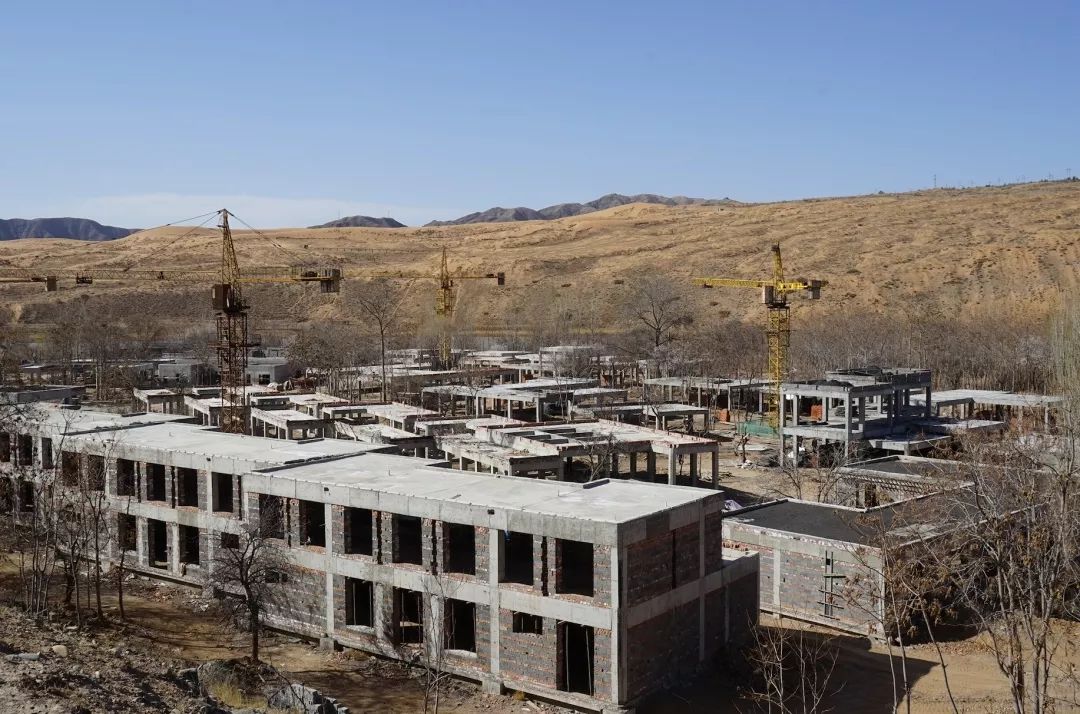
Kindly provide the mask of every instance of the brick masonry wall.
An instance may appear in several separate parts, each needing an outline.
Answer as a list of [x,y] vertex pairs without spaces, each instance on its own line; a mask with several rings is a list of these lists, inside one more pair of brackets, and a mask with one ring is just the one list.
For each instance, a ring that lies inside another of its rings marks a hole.
[[[553,553],[548,552],[554,549],[553,539],[548,539],[539,535],[533,535],[533,565],[534,573],[532,589],[544,595],[554,591],[555,578]],[[548,566],[549,554],[552,565],[550,572]],[[549,548],[548,540],[552,541]]]
[[299,499],[291,498],[287,500],[286,512],[287,516],[286,531],[287,540],[290,546],[302,543],[300,523],[300,514]]
[[[143,567],[149,567],[150,554],[153,548],[150,538],[149,518],[138,518],[138,524],[145,546],[139,560],[139,565]],[[173,552],[175,545],[173,541],[173,528],[167,522],[164,530],[166,543],[166,563],[172,563],[173,559]]]
[[396,643],[397,636],[396,629],[397,619],[395,615],[395,611],[393,594],[394,588],[388,584],[375,584],[374,603],[376,611],[376,625],[382,624],[381,630],[377,634],[380,640],[389,643]]
[[648,600],[671,590],[671,532],[665,532],[632,544],[626,548],[625,565],[627,576],[626,606],[632,606]]
[[624,675],[629,700],[645,695],[693,674],[697,670],[699,649],[698,634],[698,601],[694,600],[676,609],[667,611],[628,630],[626,646],[627,652],[627,666]]
[[331,523],[331,549],[334,555],[345,555],[344,511],[345,507],[341,505],[332,505],[330,517]]
[[[826,617],[823,603],[826,584],[826,550],[842,556],[841,550],[822,547],[820,556],[781,550],[755,544],[749,546],[736,541],[726,543],[731,547],[753,550],[759,553],[760,563],[759,591],[761,607],[779,610],[791,615],[836,622],[837,626],[868,632],[874,626],[875,618],[867,611],[873,609],[873,596],[865,590],[865,577],[859,576],[861,566],[834,557],[833,574],[847,576],[835,579],[833,601],[836,606],[831,617]],[[779,609],[775,601],[775,558],[780,558]],[[861,581],[857,591],[847,584]]]
[[394,550],[393,529],[393,514],[388,512],[376,512],[375,516],[379,521],[379,557],[378,562],[383,563],[392,563]]
[[475,527],[476,579],[482,582],[486,582],[489,576],[491,564],[491,557],[489,545],[489,529],[485,527]]
[[475,642],[476,656],[471,656],[465,653],[458,653],[452,650],[445,650],[445,655],[448,665],[471,670],[477,674],[490,672],[490,607],[487,605],[475,604]]
[[726,589],[729,627],[728,636],[729,647],[742,646],[749,643],[752,628],[758,621],[760,599],[759,580],[751,574],[732,582]]
[[286,568],[287,582],[274,586],[274,594],[267,608],[267,617],[283,620],[298,631],[313,636],[321,635],[325,629],[325,574],[319,571],[310,570],[296,566]]
[[243,478],[240,474],[233,476],[233,510],[235,517],[241,520],[245,519],[244,508],[244,504],[245,498],[243,490]]
[[732,582],[726,587],[706,594],[705,644],[707,658],[721,651],[734,657],[739,647],[747,642],[752,625],[757,622],[759,609],[758,578],[751,573]]
[[706,515],[705,520],[705,572],[708,574],[719,571],[723,566],[723,548],[722,513],[718,511]]
[[698,523],[692,523],[673,531],[675,542],[675,583],[677,587],[700,578],[700,528]]
[[552,618],[543,618],[543,634],[513,633],[512,611],[504,608],[499,610],[500,666],[501,675],[527,680],[553,689],[557,688],[557,631],[556,620]]
[[[374,646],[378,639],[377,631],[373,628],[369,631],[365,629],[346,626],[346,607],[345,576],[334,574],[333,579],[335,636],[342,644],[361,648]],[[380,607],[379,594],[379,588],[375,587],[373,598],[373,605],[376,610]],[[375,623],[379,622],[376,617]]]
[[199,470],[196,475],[197,483],[197,498],[198,508],[203,511],[210,511],[210,504],[208,490],[210,472],[205,470]]
[[442,571],[441,562],[436,552],[436,545],[443,538],[437,538],[436,531],[441,529],[441,523],[430,519],[425,518],[421,520],[421,536],[422,558],[423,567],[427,572],[439,573]]
[[611,663],[613,655],[611,643],[611,630],[596,628],[594,632],[594,664],[593,677],[594,691],[593,696],[597,699],[611,702]]
[[612,585],[611,556],[612,550],[611,546],[599,545],[593,545],[593,573],[594,593],[591,604],[601,607],[610,607],[611,601]]

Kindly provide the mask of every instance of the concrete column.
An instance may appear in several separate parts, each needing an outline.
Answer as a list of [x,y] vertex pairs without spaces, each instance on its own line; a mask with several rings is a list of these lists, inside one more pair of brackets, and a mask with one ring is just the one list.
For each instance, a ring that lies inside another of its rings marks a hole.
[[536,400],[535,411],[535,420],[539,422],[543,421],[543,399],[538,397]]
[[786,440],[784,432],[786,424],[786,398],[782,393],[778,405],[779,412],[778,419],[779,455],[779,465],[782,469],[786,464]]
[[719,444],[717,444],[711,453],[711,467],[713,487],[715,489],[719,489],[719,465],[718,461],[719,453]]
[[501,530],[497,527],[490,527],[488,531],[488,579],[489,631],[490,650],[489,669],[492,676],[498,679],[501,673],[500,656],[500,602],[499,575],[501,567],[501,559],[500,544]]
[[850,447],[852,424],[852,403],[850,394],[845,394],[844,400],[845,418],[844,443],[844,458],[850,457]]
[[864,431],[866,408],[866,399],[863,395],[858,398],[859,413],[858,422],[860,432]]
[[673,447],[668,450],[668,485],[675,485],[677,482],[678,467],[677,458],[674,447]]
[[656,454],[650,450],[647,454],[647,473],[650,482],[655,481],[656,469]]
[[179,523],[166,523],[167,543],[171,542],[172,547],[169,551],[169,572],[173,574],[179,574],[180,570],[179,551]]
[[617,452],[610,455],[610,470],[609,474],[612,479],[618,478],[620,470],[620,456]]
[[691,485],[696,485],[698,474],[698,453],[691,453],[689,457],[689,464]]
[[147,557],[148,550],[147,537],[148,522],[146,518],[136,517],[136,561],[135,566],[138,567],[148,562]]
[[325,504],[324,518],[325,530],[325,547],[324,551],[325,565],[325,594],[326,598],[325,613],[325,632],[327,636],[332,638],[335,630],[334,583],[332,570],[333,546],[333,505]]
[[932,388],[928,385],[925,389],[925,393],[924,397],[925,401],[925,405],[924,416],[928,418],[931,416],[932,410],[931,404]]
[[637,453],[632,451],[629,455],[629,461],[630,477],[632,478],[636,476],[637,470]]

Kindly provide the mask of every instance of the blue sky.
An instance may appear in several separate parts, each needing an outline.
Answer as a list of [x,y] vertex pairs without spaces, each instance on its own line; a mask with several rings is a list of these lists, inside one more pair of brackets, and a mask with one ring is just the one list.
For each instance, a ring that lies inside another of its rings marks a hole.
[[486,208],[589,200],[607,192],[653,192],[756,201],[912,189],[932,185],[964,185],[1080,174],[1080,2],[1068,2],[588,2],[501,2],[163,1],[147,2],[12,0],[0,9],[3,38],[0,48],[0,217],[82,216],[121,226],[150,226],[226,206],[256,226],[306,225],[353,213],[391,215],[411,225]]

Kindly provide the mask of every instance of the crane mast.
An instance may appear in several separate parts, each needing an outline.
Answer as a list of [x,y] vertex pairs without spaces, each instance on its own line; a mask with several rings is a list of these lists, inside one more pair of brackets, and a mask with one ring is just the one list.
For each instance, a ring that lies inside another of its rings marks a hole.
[[698,278],[693,281],[704,288],[725,287],[752,288],[761,290],[762,301],[768,312],[766,331],[768,354],[767,375],[770,383],[766,401],[768,423],[775,428],[779,426],[779,411],[781,396],[781,386],[788,373],[788,358],[790,347],[790,308],[787,295],[807,290],[812,300],[820,298],[821,288],[829,285],[825,280],[785,280],[780,245],[775,243],[772,247],[772,278],[768,280],[754,280],[723,278]]
[[436,315],[438,319],[439,338],[438,347],[440,367],[444,369],[451,369],[453,360],[452,347],[452,328],[455,297],[454,282],[448,267],[447,250],[443,247],[441,258],[439,277],[439,286],[436,301]]
[[253,345],[249,340],[248,312],[249,306],[243,299],[241,287],[241,276],[228,219],[230,214],[225,208],[219,212],[222,235],[222,259],[219,283],[212,287],[212,299],[216,322],[216,342],[214,346],[217,353],[221,390],[222,407],[221,412],[221,430],[230,433],[245,433],[247,424],[247,407],[244,390],[247,378],[248,348]]

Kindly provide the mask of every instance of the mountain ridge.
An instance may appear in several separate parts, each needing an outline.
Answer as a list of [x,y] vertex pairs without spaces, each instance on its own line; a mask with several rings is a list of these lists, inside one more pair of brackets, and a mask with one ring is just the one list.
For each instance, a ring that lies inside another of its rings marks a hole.
[[696,198],[678,195],[670,197],[657,194],[639,194],[627,195],[615,193],[609,193],[591,201],[580,203],[573,202],[556,204],[540,209],[525,207],[506,208],[499,206],[468,214],[455,219],[429,222],[424,227],[434,227],[475,223],[493,223],[538,220],[552,220],[590,213],[632,203],[656,204],[669,206],[692,205],[723,205],[739,203],[730,198],[716,199]]
[[51,218],[19,219],[0,219],[0,241],[30,238],[65,238],[88,241],[107,241],[125,237],[139,230],[104,225],[91,219],[70,217],[55,217]]
[[315,229],[322,228],[352,227],[375,228],[404,228],[408,226],[390,217],[384,217],[378,218],[370,216],[360,215],[354,215],[341,218],[318,225],[309,226],[309,228]]

